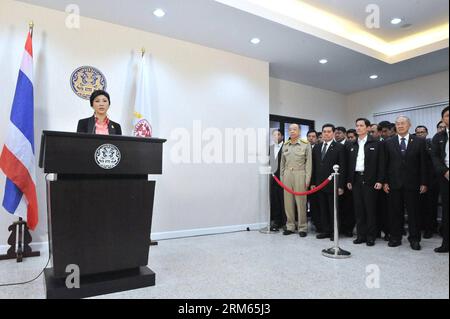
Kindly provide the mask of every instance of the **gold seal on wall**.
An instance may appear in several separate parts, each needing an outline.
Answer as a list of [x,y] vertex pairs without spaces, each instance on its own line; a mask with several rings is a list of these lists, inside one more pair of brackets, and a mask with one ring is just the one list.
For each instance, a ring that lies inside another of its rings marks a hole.
[[106,79],[104,75],[101,71],[94,67],[88,66],[83,66],[78,68],[72,73],[71,78],[71,87],[75,94],[81,98],[89,100],[92,93],[96,90],[106,90],[107,84]]

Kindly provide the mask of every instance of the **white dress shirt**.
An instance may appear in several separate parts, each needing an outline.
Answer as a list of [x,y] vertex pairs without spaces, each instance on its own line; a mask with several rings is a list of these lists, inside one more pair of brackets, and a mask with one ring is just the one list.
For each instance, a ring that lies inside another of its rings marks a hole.
[[277,159],[279,152],[283,145],[283,142],[282,142],[278,144],[274,144],[274,153],[275,159]]
[[355,171],[358,172],[364,172],[365,170],[365,145],[367,141],[368,137],[367,135],[365,138],[361,140],[361,139],[358,138],[358,142],[359,148],[357,158]]

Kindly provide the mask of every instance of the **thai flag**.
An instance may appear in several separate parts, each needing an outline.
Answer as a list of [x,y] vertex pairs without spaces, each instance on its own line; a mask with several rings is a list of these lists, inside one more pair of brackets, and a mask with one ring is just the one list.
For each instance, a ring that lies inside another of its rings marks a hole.
[[33,230],[36,228],[38,221],[38,207],[36,191],[35,163],[34,144],[34,113],[33,90],[33,64],[32,41],[32,30],[29,31],[21,66],[18,77],[17,84],[10,117],[9,127],[6,140],[0,156],[0,169],[4,172],[7,177],[3,201],[3,206],[9,213],[14,214],[26,220],[29,228]]

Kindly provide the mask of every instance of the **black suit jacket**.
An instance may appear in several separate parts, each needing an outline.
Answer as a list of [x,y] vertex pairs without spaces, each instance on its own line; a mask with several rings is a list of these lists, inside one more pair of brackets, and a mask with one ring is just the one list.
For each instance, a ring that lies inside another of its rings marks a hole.
[[[364,147],[365,156],[365,160],[364,179],[367,184],[373,186],[377,183],[383,183],[384,179],[385,170],[384,169],[384,151],[383,142],[373,138],[372,136],[368,136],[367,141]],[[358,140],[348,145],[347,154],[348,161],[348,169],[347,182],[353,184],[356,168],[357,158],[359,150]]]
[[438,177],[435,170],[433,165],[432,154],[433,153],[432,148],[432,139],[426,139],[426,150],[427,155],[426,157],[427,161],[427,165],[429,176],[429,185],[430,187],[435,186],[437,186],[438,182]]
[[[340,169],[339,171],[340,175],[338,181],[338,187],[344,189],[345,182],[346,176],[345,153],[345,147],[341,144],[334,141],[329,146],[326,155],[322,161],[322,150],[324,143],[321,143],[315,146],[312,153],[313,164],[312,171],[311,185],[318,186],[334,172],[333,167],[335,165],[339,165]],[[332,182],[322,191],[329,193],[334,193],[334,186]]]
[[443,177],[449,169],[445,164],[445,160],[446,154],[445,149],[448,138],[447,131],[442,131],[444,132],[437,133],[432,140],[432,159],[434,167],[438,177]]
[[[79,120],[77,129],[77,133],[82,133],[95,134],[95,118],[93,115],[92,117],[80,120]],[[121,126],[117,123],[110,120],[109,123],[108,128],[110,136],[111,135],[122,135],[122,133]]]
[[398,136],[395,136],[385,142],[386,183],[389,184],[390,188],[396,190],[403,188],[409,190],[418,192],[421,185],[429,186],[429,176],[427,164],[426,143],[425,139],[410,135],[406,153],[404,157],[402,156]]
[[[282,152],[284,145],[285,144],[283,144],[279,151],[279,152],[277,155],[276,163],[277,167],[277,169],[274,174],[276,176],[279,178],[280,178],[280,171]],[[274,152],[274,145],[271,145],[269,149],[269,155],[271,159],[271,161],[274,161],[275,159],[275,154],[271,154]],[[272,164],[276,164],[274,163],[269,163]]]

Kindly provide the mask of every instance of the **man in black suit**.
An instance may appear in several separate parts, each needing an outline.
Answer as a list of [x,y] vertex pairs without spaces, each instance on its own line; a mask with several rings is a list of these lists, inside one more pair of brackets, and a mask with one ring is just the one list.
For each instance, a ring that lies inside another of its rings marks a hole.
[[390,195],[389,200],[389,209],[391,239],[389,243],[390,248],[400,246],[403,234],[404,224],[404,218],[405,206],[408,214],[409,241],[413,250],[421,250],[420,204],[419,195],[427,193],[428,185],[428,175],[426,153],[426,143],[425,139],[412,136],[409,132],[411,125],[410,119],[404,116],[399,116],[396,121],[397,135],[385,142],[385,153],[386,175],[384,191]]
[[[311,181],[312,189],[323,182],[325,180],[334,172],[333,167],[338,164],[340,168],[339,172],[340,174],[338,181],[339,195],[340,196],[344,193],[345,177],[345,150],[343,145],[333,140],[335,129],[334,125],[330,124],[325,124],[322,129],[322,143],[315,147],[312,154],[313,162],[312,176]],[[317,235],[317,239],[329,238],[333,239],[334,234],[334,186],[331,182],[329,185],[318,193],[321,218],[322,233]]]
[[[377,203],[377,208],[378,214],[377,218],[378,232],[378,237],[381,237],[381,233],[384,233],[384,240],[389,242],[390,238],[389,222],[389,218],[388,197],[390,196],[383,191],[379,191]],[[391,138],[396,135],[395,130],[395,124],[388,121],[383,121],[378,124],[381,129],[381,139],[384,148],[384,143]]]
[[[340,233],[348,237],[352,238],[354,234],[353,233],[356,224],[355,217],[353,202],[352,192],[344,187],[344,193],[339,199],[339,217]],[[345,163],[347,163],[347,155],[349,149],[353,143],[347,139],[347,131],[345,127],[339,126],[341,127],[336,127],[335,134],[335,138],[336,142],[342,144],[345,149]]]
[[442,222],[443,242],[441,247],[435,249],[435,252],[440,253],[449,253],[449,107],[447,106],[442,113],[443,120],[447,129],[436,134],[432,141],[432,158],[435,169],[439,179],[442,202]]
[[428,239],[433,237],[434,233],[438,231],[438,223],[437,219],[438,215],[439,187],[439,180],[434,168],[432,160],[432,143],[431,139],[427,139],[428,133],[428,128],[420,124],[415,130],[416,136],[426,139],[427,160],[427,164],[429,175],[429,183],[428,192],[420,196],[421,227],[424,232],[423,238]]
[[[284,210],[283,190],[276,182],[272,177],[271,181],[270,192],[270,203],[271,219],[272,223],[271,228],[272,231],[277,231],[285,225],[286,221],[286,216]],[[273,143],[270,147],[269,153],[270,157],[270,163],[275,175],[280,179],[280,167],[281,157],[284,141],[284,137],[281,130],[277,129],[272,132]]]
[[350,143],[348,144],[353,143],[357,140],[357,134],[355,129],[351,129],[347,130],[347,141]]
[[370,135],[376,140],[381,140],[382,136],[382,129],[380,125],[376,124],[372,124],[369,131],[369,135]]
[[[315,227],[316,233],[322,233],[321,222],[320,206],[319,205],[318,194],[311,194],[313,195],[308,195],[307,198],[309,205],[309,210],[312,223]],[[318,135],[316,131],[314,130],[310,130],[307,134],[307,139],[308,141],[311,146],[312,150],[314,150],[314,148],[318,146]]]
[[377,234],[377,214],[376,210],[377,204],[377,192],[382,189],[382,183],[384,179],[383,150],[382,143],[369,135],[370,125],[370,121],[361,117],[356,122],[356,129],[358,136],[358,140],[350,147],[348,155],[348,166],[347,185],[348,189],[353,191],[354,206],[356,215],[357,233],[357,238],[353,244],[361,244],[365,243],[370,247],[375,245]]

